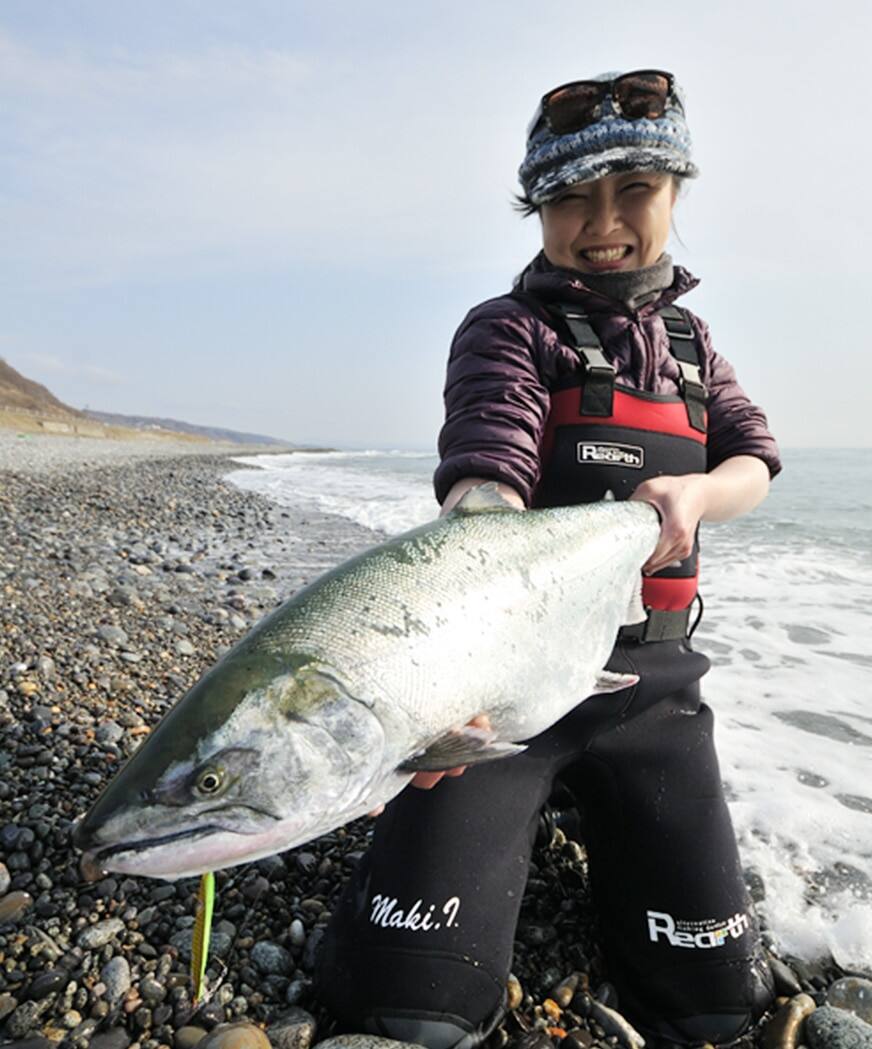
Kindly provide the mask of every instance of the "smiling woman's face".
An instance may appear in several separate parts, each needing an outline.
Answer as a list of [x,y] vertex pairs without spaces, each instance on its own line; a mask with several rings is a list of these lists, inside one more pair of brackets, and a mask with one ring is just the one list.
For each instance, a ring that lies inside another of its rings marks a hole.
[[672,175],[656,172],[627,172],[569,186],[558,199],[542,206],[543,245],[546,257],[552,264],[589,273],[636,269],[651,265],[660,257],[667,243],[676,188]]

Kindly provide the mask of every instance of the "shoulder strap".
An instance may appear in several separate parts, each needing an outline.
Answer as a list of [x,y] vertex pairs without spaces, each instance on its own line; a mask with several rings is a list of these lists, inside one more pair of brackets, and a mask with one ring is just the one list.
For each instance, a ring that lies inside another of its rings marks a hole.
[[600,340],[590,323],[588,316],[573,303],[545,302],[526,292],[515,289],[511,296],[527,305],[540,316],[540,310],[567,335],[574,346],[584,370],[584,378],[580,410],[581,415],[608,417],[613,414],[615,367],[605,358]]
[[690,425],[699,432],[706,433],[705,409],[707,397],[707,390],[701,379],[702,355],[694,330],[684,310],[673,305],[662,307],[658,312],[664,322],[669,340],[670,350],[678,365],[680,372],[679,388],[685,401]]

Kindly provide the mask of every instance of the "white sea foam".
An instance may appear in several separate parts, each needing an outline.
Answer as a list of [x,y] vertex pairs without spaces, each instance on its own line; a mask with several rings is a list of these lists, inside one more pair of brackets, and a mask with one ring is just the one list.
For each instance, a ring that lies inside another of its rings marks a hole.
[[[860,452],[794,452],[765,506],[740,522],[704,527],[702,568],[706,613],[694,640],[715,664],[703,683],[704,696],[716,712],[718,753],[745,865],[760,875],[767,895],[760,907],[780,948],[809,959],[830,952],[845,968],[872,971],[872,656],[872,504],[872,469]],[[436,516],[430,478],[437,459],[422,453],[372,452],[314,453],[248,458],[262,468],[231,475],[234,481],[280,502],[334,513],[392,535]]]

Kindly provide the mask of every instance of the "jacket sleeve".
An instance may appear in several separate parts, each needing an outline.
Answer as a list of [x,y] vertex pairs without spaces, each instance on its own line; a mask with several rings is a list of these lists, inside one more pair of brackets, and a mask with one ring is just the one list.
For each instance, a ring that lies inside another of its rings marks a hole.
[[436,498],[441,505],[452,486],[461,478],[474,476],[507,483],[518,491],[527,506],[540,474],[540,445],[550,401],[549,393],[541,381],[536,363],[535,336],[531,318],[478,308],[467,317],[455,336],[450,351],[444,395],[446,417],[437,443],[441,461],[433,477]]
[[706,353],[706,383],[708,390],[708,426],[707,467],[710,471],[729,458],[740,455],[750,455],[759,458],[767,465],[771,478],[775,477],[782,469],[777,443],[769,430],[766,416],[762,410],[751,402],[738,382],[733,366],[714,350],[708,324],[694,315],[694,320],[699,327]]

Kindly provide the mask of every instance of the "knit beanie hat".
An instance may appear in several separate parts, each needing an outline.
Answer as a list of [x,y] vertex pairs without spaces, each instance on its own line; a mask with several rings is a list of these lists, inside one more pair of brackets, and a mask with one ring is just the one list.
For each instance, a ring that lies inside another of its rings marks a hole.
[[[660,171],[691,178],[698,177],[698,169],[691,161],[691,140],[684,113],[684,93],[674,81],[663,115],[658,118],[627,119],[617,112],[610,92],[603,100],[599,119],[577,131],[564,134],[553,133],[538,109],[528,128],[527,151],[519,170],[519,177],[527,198],[537,206],[552,200],[569,185],[627,171]],[[592,78],[598,81],[611,81],[623,74],[610,71]]]

